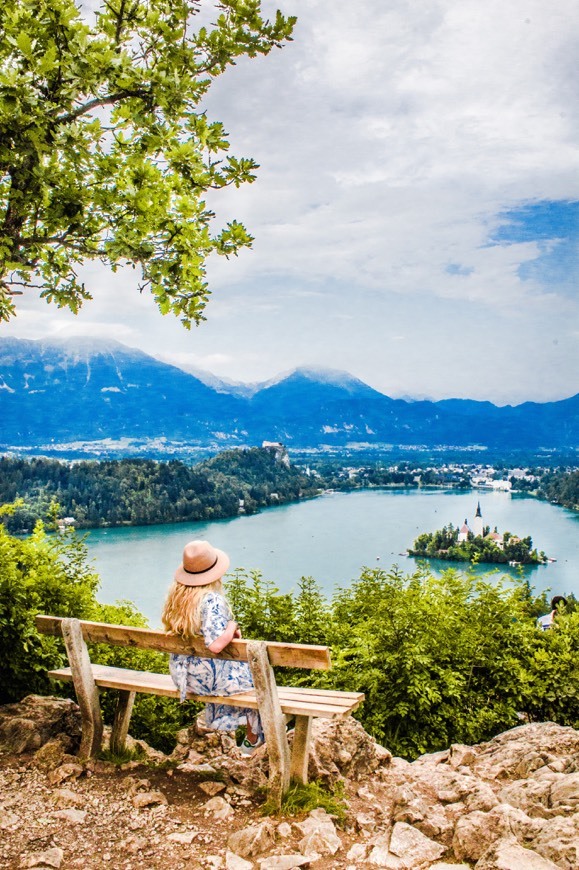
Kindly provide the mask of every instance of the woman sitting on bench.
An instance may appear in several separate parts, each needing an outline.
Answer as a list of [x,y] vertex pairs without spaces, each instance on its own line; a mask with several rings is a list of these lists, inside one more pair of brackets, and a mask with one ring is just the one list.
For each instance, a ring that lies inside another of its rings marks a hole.
[[[201,634],[208,649],[217,655],[235,638],[241,638],[241,633],[223,593],[222,578],[231,563],[227,554],[205,541],[192,541],[185,546],[182,563],[176,572],[164,606],[162,621],[167,630],[188,640]],[[170,674],[180,692],[181,702],[185,701],[187,693],[215,695],[231,695],[253,689],[253,681],[249,665],[245,662],[200,657],[193,655],[170,654]],[[234,731],[241,725],[246,725],[246,736],[241,746],[242,753],[249,755],[265,741],[258,711],[221,704],[206,704],[205,711],[207,727],[218,730]]]

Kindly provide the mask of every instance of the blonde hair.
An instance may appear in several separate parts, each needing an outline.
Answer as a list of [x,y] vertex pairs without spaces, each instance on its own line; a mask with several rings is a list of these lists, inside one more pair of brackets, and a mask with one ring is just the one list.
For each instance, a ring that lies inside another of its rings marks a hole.
[[173,581],[168,593],[164,606],[161,619],[166,630],[179,635],[186,639],[191,639],[201,634],[201,606],[204,596],[212,592],[222,594],[224,589],[220,578],[213,582],[202,586],[189,586]]

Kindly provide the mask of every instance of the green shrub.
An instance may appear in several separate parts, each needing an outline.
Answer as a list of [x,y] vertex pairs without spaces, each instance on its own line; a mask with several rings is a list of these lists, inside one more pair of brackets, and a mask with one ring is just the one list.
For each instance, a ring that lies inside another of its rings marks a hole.
[[[32,693],[75,698],[71,683],[62,684],[49,680],[46,671],[66,665],[67,659],[63,642],[59,639],[38,634],[34,621],[37,613],[124,624],[146,626],[148,622],[130,602],[102,606],[96,600],[99,578],[89,565],[86,544],[73,532],[49,535],[40,521],[30,537],[21,539],[10,536],[0,521],[0,657],[4,672],[0,687],[0,704],[15,702]],[[175,699],[146,695],[137,695],[131,720],[131,734],[164,751],[172,751],[177,730],[190,722],[201,705],[181,704]],[[164,653],[104,645],[91,645],[91,658],[99,663],[142,670],[168,672],[168,657]],[[114,714],[115,693],[104,690],[101,695],[104,722],[111,725]]]
[[[334,669],[326,672],[279,668],[279,682],[363,691],[367,699],[356,714],[366,729],[393,752],[409,758],[459,742],[477,743],[519,723],[522,712],[534,721],[549,719],[564,725],[579,726],[579,614],[574,598],[551,631],[537,631],[535,619],[548,606],[545,594],[535,597],[526,581],[492,575],[482,577],[449,569],[436,578],[425,568],[405,577],[400,571],[365,570],[360,578],[326,602],[313,578],[301,578],[296,594],[282,593],[258,572],[238,571],[227,583],[227,595],[245,636],[272,640],[330,644]],[[33,619],[38,612],[146,627],[146,620],[129,601],[107,606],[97,603],[98,578],[88,564],[86,545],[75,533],[48,534],[41,523],[27,540],[10,537],[0,522],[0,659],[4,665],[0,703],[15,702],[31,692],[74,696],[72,686],[50,683],[45,671],[64,665],[66,658],[61,640],[37,634]],[[172,750],[177,730],[190,723],[200,706],[154,695],[137,695],[131,722],[131,734],[166,752]],[[168,671],[168,657],[160,652],[91,644],[91,657],[102,664],[160,672]],[[101,692],[105,723],[113,720],[114,692]]]
[[47,669],[61,666],[64,659],[64,649],[61,641],[37,634],[34,622],[35,615],[40,612],[63,616],[90,618],[94,608],[98,577],[86,563],[86,547],[76,535],[48,535],[42,523],[38,523],[32,535],[24,540],[9,536],[0,521],[0,659],[4,666],[4,675],[0,687],[0,704],[20,700],[25,694],[34,693],[47,694],[54,693],[54,686],[46,676]]

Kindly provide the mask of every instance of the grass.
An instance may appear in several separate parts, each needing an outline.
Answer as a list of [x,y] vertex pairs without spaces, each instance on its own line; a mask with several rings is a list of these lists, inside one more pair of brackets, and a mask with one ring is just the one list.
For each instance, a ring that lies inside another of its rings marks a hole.
[[123,750],[114,752],[109,749],[103,749],[98,754],[98,760],[105,761],[117,765],[125,764],[132,761],[145,762],[146,760],[146,754],[141,748],[130,749],[126,748]]
[[262,815],[270,815],[278,813],[291,816],[309,812],[314,809],[319,808],[323,809],[340,823],[344,821],[346,808],[343,783],[339,781],[333,789],[328,788],[318,781],[314,781],[306,784],[292,782],[288,791],[283,797],[280,811],[267,799],[262,808]]

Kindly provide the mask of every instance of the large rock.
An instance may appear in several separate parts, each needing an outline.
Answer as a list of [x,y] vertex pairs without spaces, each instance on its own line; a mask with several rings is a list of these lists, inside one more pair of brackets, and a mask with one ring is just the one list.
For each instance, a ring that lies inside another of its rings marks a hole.
[[29,695],[18,703],[0,706],[0,743],[10,751],[16,754],[35,751],[52,739],[57,737],[63,746],[65,752],[76,752],[80,743],[81,727],[81,716],[79,706],[69,699]]
[[531,842],[531,847],[544,857],[549,859],[565,870],[577,870],[579,866],[579,813],[575,813],[570,817],[557,817],[543,822],[541,829]]
[[305,855],[309,855],[315,853],[319,855],[333,855],[343,847],[341,841],[337,834],[335,826],[330,816],[322,809],[316,809],[311,811],[305,822],[297,823],[296,827],[305,835],[299,843],[300,852]]
[[498,840],[513,834],[519,842],[528,842],[540,831],[541,822],[532,819],[521,810],[506,804],[499,804],[487,813],[476,811],[460,818],[455,827],[453,842],[454,853],[458,859],[476,861]]
[[579,772],[560,776],[551,786],[549,798],[552,809],[574,812],[579,811]]
[[579,753],[579,732],[573,728],[560,726],[552,722],[523,725],[502,733],[485,744],[481,744],[478,748],[476,759],[470,767],[477,776],[488,781],[525,779],[541,765],[551,765],[563,757],[569,759]]
[[335,783],[341,778],[359,779],[369,776],[379,768],[390,763],[391,755],[387,750],[377,744],[357,720],[350,716],[341,719],[333,720],[320,718],[314,719],[312,725],[312,734],[309,763],[309,779],[322,781],[331,785]]
[[412,870],[418,870],[422,867],[428,867],[433,862],[440,858],[445,851],[444,847],[426,836],[412,826],[404,823],[396,823],[393,828],[389,845],[389,851],[404,862],[404,866]]
[[238,855],[246,859],[262,854],[274,846],[276,842],[275,827],[273,823],[269,820],[265,820],[258,824],[252,825],[235,832],[230,835],[227,842],[228,849]]
[[475,865],[475,870],[558,870],[558,866],[535,851],[520,846],[514,838],[500,840],[489,848]]

